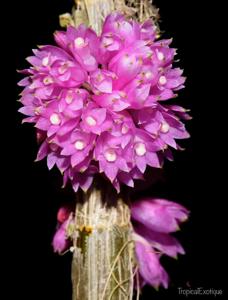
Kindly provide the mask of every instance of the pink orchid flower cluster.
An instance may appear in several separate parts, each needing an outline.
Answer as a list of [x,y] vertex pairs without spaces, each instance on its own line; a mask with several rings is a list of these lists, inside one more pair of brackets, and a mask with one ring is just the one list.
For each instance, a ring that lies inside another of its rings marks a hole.
[[[187,220],[189,213],[187,209],[179,204],[163,199],[158,199],[148,198],[138,200],[132,203],[131,208],[131,212],[134,232],[133,236],[135,243],[135,255],[137,260],[140,285],[148,284],[158,289],[161,284],[164,288],[168,288],[169,277],[160,262],[161,255],[166,255],[177,259],[177,254],[186,254],[180,243],[171,234],[179,229],[179,224]],[[60,208],[57,215],[58,224],[58,228],[54,236],[52,244],[55,252],[60,254],[69,250],[72,245],[72,241],[67,234],[67,229],[70,224],[74,224],[72,217],[73,211],[70,210],[69,207],[65,206]]]
[[91,186],[95,174],[100,173],[107,177],[119,192],[121,183],[133,187],[135,179],[142,179],[147,166],[158,168],[162,166],[164,158],[172,159],[172,154],[170,148],[181,149],[176,140],[190,137],[180,119],[190,119],[185,108],[172,104],[165,104],[165,101],[176,97],[176,92],[182,88],[185,80],[181,69],[172,67],[176,50],[169,47],[171,40],[156,40],[156,27],[150,20],[142,24],[135,21],[129,21],[122,14],[114,13],[106,17],[100,37],[90,28],[81,25],[77,28],[68,27],[66,32],[58,31],[54,35],[57,46],[44,45],[33,51],[34,55],[26,59],[32,66],[28,69],[20,71],[28,76],[20,81],[19,85],[24,87],[20,100],[23,106],[19,111],[27,116],[22,122],[34,123],[37,130],[38,140],[42,143],[38,152],[37,161],[47,157],[47,165],[50,170],[55,164],[63,175],[64,187],[69,179],[75,191],[80,187],[85,191]]

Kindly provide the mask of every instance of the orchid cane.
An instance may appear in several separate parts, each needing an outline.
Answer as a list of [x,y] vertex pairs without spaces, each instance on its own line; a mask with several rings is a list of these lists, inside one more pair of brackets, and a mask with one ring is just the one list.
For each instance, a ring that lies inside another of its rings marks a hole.
[[167,289],[169,280],[168,275],[159,262],[162,255],[173,257],[185,253],[180,243],[170,234],[178,229],[180,223],[188,218],[188,210],[179,204],[163,199],[145,198],[131,203],[122,191],[124,185],[133,188],[135,180],[142,179],[147,167],[161,168],[165,158],[172,160],[172,149],[181,149],[176,140],[190,137],[182,121],[191,119],[185,108],[165,102],[176,97],[178,90],[184,87],[185,78],[181,69],[172,67],[177,50],[170,47],[172,40],[159,39],[159,32],[156,21],[158,12],[148,1],[86,0],[77,1],[72,15],[66,14],[60,16],[60,23],[68,28],[54,33],[56,45],[39,46],[27,60],[33,66],[20,72],[27,76],[18,83],[23,88],[20,101],[23,105],[19,111],[27,117],[22,122],[34,124],[40,146],[36,161],[46,158],[49,170],[56,165],[63,176],[63,186],[70,182],[76,194],[76,208],[62,207],[58,213],[58,229],[53,239],[54,252],[63,253],[69,250],[73,251],[72,272],[73,300],[86,300],[133,299],[133,289],[147,283],[157,288],[161,285]]

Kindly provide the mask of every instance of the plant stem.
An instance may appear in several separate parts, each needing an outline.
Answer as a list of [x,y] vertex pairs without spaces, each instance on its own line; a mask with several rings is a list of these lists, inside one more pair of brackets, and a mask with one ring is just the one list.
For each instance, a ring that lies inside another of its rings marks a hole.
[[122,199],[118,199],[116,205],[109,207],[103,198],[104,193],[95,187],[93,187],[90,192],[83,195],[83,203],[77,204],[75,214],[75,222],[74,249],[72,266],[73,300],[130,300],[133,293],[133,271],[134,265],[134,251],[132,241],[132,227],[130,221],[130,213],[128,205],[125,204]]

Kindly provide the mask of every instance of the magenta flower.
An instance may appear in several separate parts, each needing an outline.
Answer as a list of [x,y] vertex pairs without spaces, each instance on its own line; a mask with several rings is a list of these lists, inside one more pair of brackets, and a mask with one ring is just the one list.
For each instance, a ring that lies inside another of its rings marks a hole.
[[122,147],[121,141],[121,137],[116,137],[108,133],[104,133],[98,138],[96,148],[94,153],[95,157],[99,162],[99,166],[100,172],[104,172],[111,182],[115,179],[119,171],[123,171],[127,172],[130,171],[130,167],[127,165],[130,160],[130,154],[129,147]]
[[90,74],[90,81],[91,87],[93,90],[94,94],[107,93],[111,93],[113,88],[113,79],[117,78],[116,77],[116,74],[112,72],[105,70],[98,69]]
[[168,283],[168,276],[160,263],[160,258],[163,254],[177,259],[177,254],[185,254],[185,252],[178,240],[169,234],[179,229],[179,223],[187,220],[189,214],[188,210],[179,204],[163,199],[142,199],[132,203],[131,208],[131,214],[133,222],[135,245],[135,251],[138,264],[140,277],[142,282],[149,284],[157,288],[161,285],[167,289]]
[[147,199],[142,199],[139,201],[135,201],[131,206],[131,213],[134,220],[143,224],[150,229],[159,232],[168,233],[176,231],[179,229],[179,224],[187,220],[188,216],[188,212],[186,208],[177,203],[162,199],[154,199],[149,198]]
[[161,284],[165,288],[169,287],[168,286],[168,275],[161,265],[159,259],[159,257],[154,251],[150,244],[143,238],[136,235],[135,238],[136,239],[135,244],[135,252],[139,267],[139,273],[145,283],[152,285],[153,287],[157,289]]
[[57,216],[57,218],[58,222],[62,224],[63,223],[69,218],[71,211],[70,207],[66,206],[61,207],[58,211]]
[[77,192],[79,188],[80,187],[84,192],[88,190],[91,185],[93,181],[94,175],[99,172],[98,171],[97,167],[91,164],[90,165],[91,159],[91,157],[87,157],[86,159],[73,168],[69,168],[64,172],[63,177],[63,186],[61,187],[65,187],[69,179],[71,181],[72,185],[74,191]]
[[81,126],[81,130],[85,132],[93,133],[97,135],[101,135],[101,132],[109,130],[111,127],[111,120],[109,120],[107,114],[107,110],[104,108],[99,107],[96,105],[92,103],[90,103],[87,108],[86,107],[81,117],[82,120],[80,124]]
[[57,215],[57,219],[58,223],[56,232],[53,238],[52,244],[54,251],[60,254],[69,249],[72,244],[72,242],[71,237],[70,237],[68,232],[70,227],[75,225],[74,224],[72,207],[68,205],[65,205],[59,209]]
[[152,230],[142,224],[134,223],[134,231],[141,236],[143,236],[158,253],[162,253],[171,257],[176,258],[177,258],[178,254],[185,254],[185,252],[183,248],[179,242],[174,237],[169,234]]
[[59,228],[56,232],[53,238],[53,242],[52,243],[54,251],[55,252],[59,253],[59,254],[67,250],[68,247],[69,249],[70,244],[70,240],[68,238],[66,234],[66,229],[68,222],[69,221],[65,221]]
[[134,157],[135,163],[138,169],[143,173],[144,173],[147,165],[158,168],[160,167],[160,164],[157,153],[160,150],[162,150],[162,146],[148,134],[145,131],[138,129],[135,133],[133,144],[134,153]]
[[95,135],[90,133],[83,132],[80,130],[76,130],[72,132],[70,137],[66,141],[62,142],[62,146],[63,150],[61,151],[61,155],[70,156],[71,158],[71,166],[74,167],[84,161],[87,156],[88,156],[90,151],[94,146],[93,144],[95,140]]
[[54,35],[57,46],[42,46],[33,51],[34,55],[27,58],[32,67],[20,72],[27,76],[18,83],[23,89],[20,100],[22,107],[18,110],[26,116],[22,122],[33,123],[37,131],[37,139],[41,144],[37,157],[37,161],[47,157],[47,164],[49,169],[56,165],[64,176],[64,184],[69,180],[76,192],[80,186],[84,191],[92,184],[94,176],[98,173],[109,179],[119,192],[122,183],[134,187],[134,180],[142,178],[147,167],[161,168],[165,158],[172,160],[172,153],[170,148],[181,149],[176,140],[190,137],[181,121],[190,119],[186,110],[179,106],[172,104],[165,104],[165,100],[169,100],[175,97],[178,90],[184,87],[185,78],[179,68],[173,68],[173,64],[176,50],[170,47],[171,40],[156,40],[156,28],[152,21],[147,21],[143,24],[127,20],[122,14],[114,13],[106,17],[101,35],[97,36],[93,30],[81,24],[78,28],[69,26],[66,31],[57,31]]
[[137,119],[140,127],[157,138],[155,139],[161,143],[165,149],[168,146],[177,149],[178,147],[175,140],[180,139],[188,138],[189,136],[185,128],[184,124],[180,121],[178,117],[169,110],[157,104],[153,104],[153,107],[147,109],[142,112],[141,111],[137,112]]

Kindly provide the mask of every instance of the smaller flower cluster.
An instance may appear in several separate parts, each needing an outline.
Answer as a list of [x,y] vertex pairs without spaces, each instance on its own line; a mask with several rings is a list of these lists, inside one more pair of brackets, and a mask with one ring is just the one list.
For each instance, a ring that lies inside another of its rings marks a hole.
[[[141,285],[148,284],[157,289],[161,285],[167,289],[169,280],[168,275],[160,263],[160,256],[165,255],[176,258],[178,254],[184,254],[185,252],[181,245],[170,233],[177,231],[180,223],[186,221],[189,213],[187,209],[177,203],[162,199],[142,199],[134,202],[131,206],[131,213],[134,231],[133,236],[135,243],[135,253],[138,264]],[[71,211],[66,207],[61,207],[58,213],[57,218],[60,225],[53,239],[53,247],[55,252],[62,253],[71,247],[73,241],[68,236],[67,231],[72,221],[72,228],[73,226],[73,222],[71,218]]]
[[53,242],[52,243],[54,251],[60,254],[69,249],[72,244],[72,240],[69,236],[69,230],[70,226],[74,226],[73,218],[72,217],[73,213],[70,208],[71,207],[65,206],[60,208],[57,214],[57,219],[58,223],[57,226],[57,230],[53,238]]
[[139,267],[140,281],[142,284],[148,284],[157,289],[161,284],[164,288],[168,287],[169,278],[168,275],[160,263],[160,256],[165,255],[176,258],[178,254],[185,254],[185,252],[181,245],[170,233],[177,231],[180,223],[186,221],[189,213],[187,209],[179,204],[162,199],[148,199],[142,199],[135,202],[131,205],[131,212],[133,223],[135,242],[135,252]]

